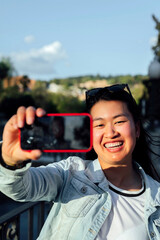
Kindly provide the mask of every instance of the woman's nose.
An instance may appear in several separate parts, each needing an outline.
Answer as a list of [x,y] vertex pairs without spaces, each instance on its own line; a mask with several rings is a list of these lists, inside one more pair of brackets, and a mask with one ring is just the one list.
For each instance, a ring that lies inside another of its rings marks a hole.
[[113,125],[109,125],[105,127],[105,130],[104,135],[106,138],[110,138],[111,139],[116,137],[120,134],[116,131],[116,129]]

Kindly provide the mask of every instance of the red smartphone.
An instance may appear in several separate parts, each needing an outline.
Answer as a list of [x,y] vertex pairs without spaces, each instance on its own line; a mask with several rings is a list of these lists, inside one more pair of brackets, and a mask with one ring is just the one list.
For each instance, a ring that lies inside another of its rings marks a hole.
[[58,113],[54,114],[50,113],[42,117],[36,117],[35,122],[31,125],[26,125],[20,129],[20,142],[22,150],[30,151],[34,149],[39,149],[44,152],[89,152],[92,148],[92,137],[93,139],[92,129],[93,129],[91,116],[87,113]]

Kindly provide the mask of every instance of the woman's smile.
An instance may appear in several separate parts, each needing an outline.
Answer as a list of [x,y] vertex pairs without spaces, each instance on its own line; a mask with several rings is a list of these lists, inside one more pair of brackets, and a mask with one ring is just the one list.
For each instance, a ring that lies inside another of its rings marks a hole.
[[113,152],[120,151],[123,147],[123,142],[121,141],[116,142],[118,141],[114,142],[105,143],[104,146],[108,151]]

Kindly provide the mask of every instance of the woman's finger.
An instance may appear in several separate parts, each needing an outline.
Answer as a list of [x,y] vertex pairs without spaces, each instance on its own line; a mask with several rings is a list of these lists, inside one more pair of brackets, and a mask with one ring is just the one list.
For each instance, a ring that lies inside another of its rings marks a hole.
[[34,107],[31,106],[27,108],[26,111],[26,123],[30,125],[34,123],[35,118],[36,110]]
[[17,124],[19,128],[22,128],[24,126],[25,122],[26,112],[26,108],[23,106],[22,106],[18,108],[17,113]]
[[37,116],[40,117],[44,116],[46,113],[46,111],[45,110],[41,108],[37,108],[36,113]]

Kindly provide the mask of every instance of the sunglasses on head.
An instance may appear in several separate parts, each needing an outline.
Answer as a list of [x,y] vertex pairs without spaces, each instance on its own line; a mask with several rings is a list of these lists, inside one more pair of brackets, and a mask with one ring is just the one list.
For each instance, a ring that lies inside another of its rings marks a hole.
[[86,94],[86,103],[88,107],[93,101],[94,101],[97,96],[101,96],[100,95],[105,93],[105,94],[109,93],[107,94],[111,94],[113,93],[125,91],[133,98],[133,97],[129,88],[128,84],[116,84],[114,85],[102,88],[95,88],[87,91]]

